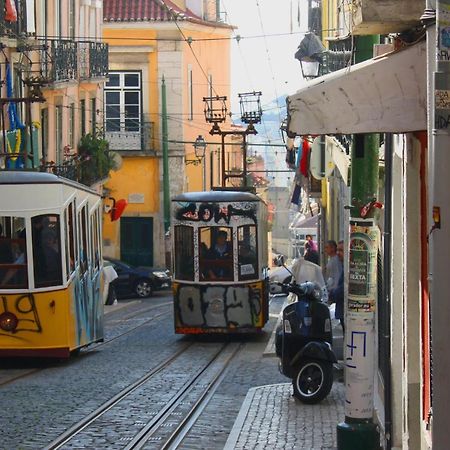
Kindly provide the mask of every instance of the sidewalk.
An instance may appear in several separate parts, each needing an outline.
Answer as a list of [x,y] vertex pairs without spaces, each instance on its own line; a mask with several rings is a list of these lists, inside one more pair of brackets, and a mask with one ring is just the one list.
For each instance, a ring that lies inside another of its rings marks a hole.
[[224,448],[226,450],[259,450],[276,449],[309,450],[336,449],[336,425],[344,420],[344,384],[339,382],[335,381],[332,390],[327,398],[317,405],[304,405],[292,396],[292,383],[286,383],[256,387],[249,390]]

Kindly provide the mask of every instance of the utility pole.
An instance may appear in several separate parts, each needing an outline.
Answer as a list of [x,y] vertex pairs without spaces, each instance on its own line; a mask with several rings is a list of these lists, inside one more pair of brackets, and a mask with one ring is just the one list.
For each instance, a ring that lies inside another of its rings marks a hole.
[[[375,356],[377,294],[377,259],[380,233],[375,221],[374,207],[379,206],[377,201],[379,164],[378,158],[379,138],[377,134],[360,134],[353,136],[353,144],[351,158],[351,199],[349,261],[348,296],[345,306],[346,327],[344,339],[345,379],[345,421],[337,426],[338,450],[379,450],[379,433],[373,420],[374,404]],[[373,45],[379,43],[379,36],[358,36],[356,43],[356,63],[372,58],[373,52]]]
[[168,145],[168,124],[167,113],[166,92],[166,88],[164,76],[162,78],[161,92],[162,112],[162,139],[163,161],[163,197],[164,219],[164,227],[166,234],[169,229],[170,225],[170,195],[169,172]]
[[[450,164],[450,24],[449,18],[450,0],[437,0],[435,4],[436,10],[436,41],[428,47],[431,54],[429,59],[431,67],[435,66],[433,75],[434,81],[429,97],[430,113],[433,119],[430,146],[429,173],[428,180],[430,185],[432,214],[429,242],[431,327],[433,339],[432,348],[432,441],[433,448],[439,449],[450,448],[450,438],[448,420],[448,410],[450,402],[450,394],[448,384],[450,357],[447,344],[450,338],[448,296],[450,291],[450,278],[448,272],[450,249],[450,207],[448,187],[448,168]],[[428,1],[426,6],[433,8],[432,2]],[[426,37],[433,37],[430,31]]]

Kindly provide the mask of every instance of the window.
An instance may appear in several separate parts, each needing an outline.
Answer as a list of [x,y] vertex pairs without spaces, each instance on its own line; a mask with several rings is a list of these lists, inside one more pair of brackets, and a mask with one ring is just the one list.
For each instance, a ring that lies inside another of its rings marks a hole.
[[45,108],[41,110],[41,152],[42,158],[46,161],[48,153],[49,139],[49,121],[48,110],[49,109]]
[[69,144],[72,150],[73,149],[75,148],[75,138],[74,134],[75,128],[75,104],[71,103],[69,107]]
[[94,270],[98,270],[100,265],[100,252],[99,233],[99,229],[98,210],[96,210],[90,219],[91,235],[92,236],[91,243],[91,255],[94,267]]
[[174,266],[175,278],[181,280],[194,281],[194,259],[193,228],[188,226],[175,226],[174,230],[175,250]]
[[227,227],[203,227],[199,229],[199,252],[200,280],[207,281],[217,280],[222,281],[231,281],[234,279],[233,262],[233,252],[232,229]]
[[87,206],[85,205],[78,214],[78,228],[80,235],[79,234],[80,262],[80,272],[82,276],[87,270],[88,266],[88,254],[87,256],[88,248],[87,223]]
[[83,100],[80,100],[80,127],[81,137],[85,136],[86,132],[86,102],[83,98]]
[[238,256],[239,276],[239,280],[258,279],[259,273],[258,266],[257,243],[257,235],[256,226],[252,225],[238,227]]
[[96,124],[97,120],[96,119],[97,113],[96,98],[94,97],[95,98],[91,98],[91,126],[92,134],[95,134],[96,130]]
[[32,236],[34,268],[35,287],[43,287],[58,286],[62,284],[62,267],[60,229],[60,219],[58,215],[49,214],[51,215],[42,215],[36,216],[31,219],[32,229]]
[[56,154],[56,160],[57,164],[62,164],[63,155],[62,157],[63,151],[62,149],[63,145],[63,129],[62,131],[63,123],[63,109],[62,105],[56,105],[55,110],[55,140],[56,146],[55,150]]
[[25,219],[18,217],[0,216],[0,289],[23,289],[28,288],[27,261],[26,234]]
[[107,132],[139,132],[141,125],[141,72],[109,72],[109,79],[105,86],[105,124]]
[[68,19],[69,29],[69,38],[73,39],[75,36],[75,0],[69,0],[69,9],[68,13],[69,17]]
[[75,210],[75,205],[73,201],[66,209],[64,214],[65,220],[65,224],[66,264],[67,277],[69,278],[74,271],[76,266],[77,260],[75,249],[76,247],[76,239],[75,216],[74,212]]
[[55,1],[54,4],[54,11],[55,15],[54,26],[55,27],[54,31],[54,35],[59,38],[62,37],[62,26],[61,24],[62,20],[61,13],[61,2],[59,1]]

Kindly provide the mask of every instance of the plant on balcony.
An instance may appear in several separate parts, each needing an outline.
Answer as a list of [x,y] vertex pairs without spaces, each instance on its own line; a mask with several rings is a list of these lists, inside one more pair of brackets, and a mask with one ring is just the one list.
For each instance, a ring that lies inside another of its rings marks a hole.
[[103,134],[99,131],[87,134],[81,138],[78,148],[78,155],[80,160],[79,173],[79,181],[84,184],[91,185],[98,181],[108,177],[110,171],[116,169],[116,164],[114,158],[114,152],[109,150],[109,143],[104,139]]

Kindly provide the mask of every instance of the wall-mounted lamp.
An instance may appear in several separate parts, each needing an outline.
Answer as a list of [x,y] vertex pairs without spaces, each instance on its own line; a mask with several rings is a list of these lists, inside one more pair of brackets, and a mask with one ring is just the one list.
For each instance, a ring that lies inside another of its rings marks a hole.
[[204,157],[205,157],[205,153],[207,145],[207,143],[203,137],[203,136],[199,135],[196,139],[193,145],[196,159],[190,160],[185,160],[186,165],[191,164],[195,165],[199,165]]

